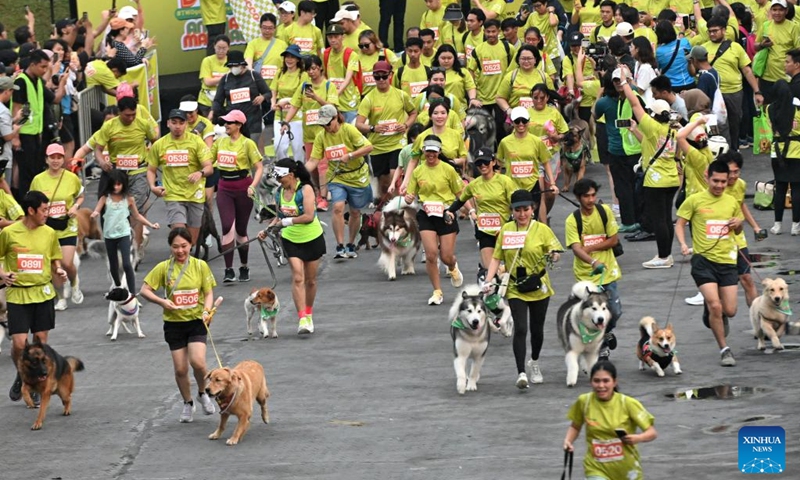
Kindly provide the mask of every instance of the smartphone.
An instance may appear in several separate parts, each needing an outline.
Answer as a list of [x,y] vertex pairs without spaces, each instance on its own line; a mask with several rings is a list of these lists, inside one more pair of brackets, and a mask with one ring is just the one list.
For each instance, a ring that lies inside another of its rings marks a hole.
[[88,12],[84,11],[82,17],[82,21],[84,21],[88,20]]
[[619,129],[624,128],[630,128],[632,125],[631,119],[617,119],[615,122],[615,126]]
[[56,52],[53,53],[52,62],[54,63],[58,63],[59,61],[59,54]]
[[623,429],[615,429],[615,431],[616,435],[620,438],[622,438],[628,435],[628,433]]

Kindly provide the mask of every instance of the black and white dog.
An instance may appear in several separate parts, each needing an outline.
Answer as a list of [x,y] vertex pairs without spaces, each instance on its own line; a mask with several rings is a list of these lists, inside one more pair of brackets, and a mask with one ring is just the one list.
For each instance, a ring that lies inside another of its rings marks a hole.
[[583,281],[573,284],[571,297],[557,311],[557,323],[559,339],[566,353],[565,360],[567,368],[567,386],[572,388],[577,382],[579,367],[588,372],[597,361],[599,352],[604,336],[606,327],[611,318],[611,313],[608,306],[609,300],[608,295],[591,282]]
[[111,337],[112,341],[116,341],[120,325],[129,333],[133,333],[130,327],[134,327],[139,338],[144,338],[145,336],[141,329],[139,319],[140,304],[136,296],[123,287],[115,287],[103,296],[109,301],[108,316],[109,329],[106,335]]

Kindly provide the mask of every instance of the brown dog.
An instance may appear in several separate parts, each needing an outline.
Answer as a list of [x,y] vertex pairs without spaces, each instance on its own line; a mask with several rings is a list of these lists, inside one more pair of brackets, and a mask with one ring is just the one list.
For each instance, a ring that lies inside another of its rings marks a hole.
[[639,324],[640,328],[640,338],[636,348],[636,354],[640,361],[639,366],[639,370],[644,370],[646,363],[660,378],[665,375],[664,371],[668,366],[672,365],[673,372],[677,375],[681,374],[682,372],[675,350],[677,344],[675,335],[671,323],[668,323],[665,328],[661,329],[652,317],[646,316],[641,319]]
[[63,357],[48,345],[36,341],[32,344],[26,344],[17,365],[23,383],[21,391],[23,398],[28,408],[36,408],[30,392],[37,392],[42,397],[38,416],[31,429],[38,430],[42,428],[51,395],[55,393],[60,397],[64,406],[63,415],[68,416],[71,412],[71,395],[74,389],[74,383],[73,372],[81,371],[85,368],[81,360],[74,357]]
[[232,369],[228,368],[218,368],[211,371],[206,375],[207,385],[205,392],[217,401],[221,416],[219,426],[208,438],[214,440],[219,439],[225,428],[229,415],[236,415],[238,423],[232,436],[226,441],[226,445],[236,445],[248,430],[253,410],[253,400],[257,401],[261,407],[261,414],[263,422],[269,424],[269,414],[267,406],[267,399],[270,395],[263,368],[257,361],[247,360],[241,362]]
[[78,225],[78,230],[77,253],[81,255],[87,250],[87,239],[98,240],[102,240],[103,238],[98,220],[91,218],[92,210],[87,208],[81,208],[76,211],[76,217]]
[[765,337],[770,340],[774,350],[784,350],[779,338],[784,334],[787,329],[791,309],[789,305],[789,293],[787,283],[782,278],[766,278],[761,281],[764,288],[761,296],[754,299],[750,308],[750,316],[755,335],[758,340],[757,346],[758,350],[766,350]]

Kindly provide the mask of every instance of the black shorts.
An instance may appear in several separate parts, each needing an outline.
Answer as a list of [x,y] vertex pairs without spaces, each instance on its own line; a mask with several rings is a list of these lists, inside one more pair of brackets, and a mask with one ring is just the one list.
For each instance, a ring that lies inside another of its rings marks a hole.
[[749,255],[749,251],[747,247],[743,247],[745,248],[740,249],[739,254],[737,258],[737,271],[739,276],[751,273],[750,272],[750,264],[748,263]]
[[300,243],[295,243],[285,239],[281,238],[282,243],[285,256],[288,258],[297,258],[304,262],[312,262],[321,258],[326,252],[326,246],[323,233],[316,238],[308,242]]
[[398,167],[398,162],[400,150],[397,150],[379,155],[373,154],[370,155],[373,174],[376,177],[388,175]]
[[218,168],[214,168],[212,175],[206,178],[205,188],[216,188],[220,180],[221,175]]
[[62,115],[62,125],[59,134],[61,140],[61,144],[65,144],[74,141],[75,132],[71,115]]
[[455,233],[457,234],[459,230],[458,220],[456,218],[450,225],[445,222],[443,217],[429,217],[423,210],[419,210],[416,216],[420,231],[434,231],[439,236]]
[[[17,304],[9,302],[7,305],[8,321],[8,335],[44,332],[54,329],[55,325],[55,321],[54,298],[44,302],[28,304]],[[42,286],[38,286],[30,288],[42,288]]]
[[695,282],[698,287],[708,283],[716,283],[720,287],[734,286],[738,284],[738,280],[737,266],[734,264],[723,264],[711,261],[700,255],[693,255],[691,259],[692,269],[691,274]]
[[490,248],[494,249],[496,244],[497,238],[495,235],[492,235],[479,230],[478,231],[477,224],[475,227],[475,237],[478,241],[479,250],[486,248]]
[[59,245],[62,246],[77,246],[77,235],[74,236],[62,238],[59,239]]
[[179,350],[187,347],[188,343],[196,342],[206,344],[207,330],[202,320],[197,319],[189,321],[165,321],[163,326],[165,340],[168,344],[171,351]]

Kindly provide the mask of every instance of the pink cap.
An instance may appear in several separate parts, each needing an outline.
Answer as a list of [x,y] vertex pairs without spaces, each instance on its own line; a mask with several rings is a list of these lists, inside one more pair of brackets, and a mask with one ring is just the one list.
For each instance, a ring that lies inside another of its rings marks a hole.
[[116,91],[116,98],[118,102],[121,98],[129,97],[134,97],[134,93],[133,89],[130,84],[126,83],[127,82],[122,82],[117,86]]
[[242,111],[238,110],[232,110],[226,115],[219,118],[227,122],[237,122],[243,124],[247,124],[247,119],[245,115]]
[[50,156],[54,155],[59,154],[62,156],[65,156],[65,151],[62,145],[61,145],[57,143],[53,143],[48,146],[46,150],[46,156]]

